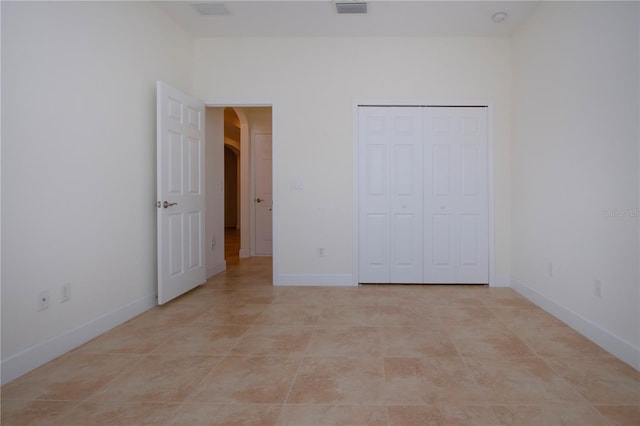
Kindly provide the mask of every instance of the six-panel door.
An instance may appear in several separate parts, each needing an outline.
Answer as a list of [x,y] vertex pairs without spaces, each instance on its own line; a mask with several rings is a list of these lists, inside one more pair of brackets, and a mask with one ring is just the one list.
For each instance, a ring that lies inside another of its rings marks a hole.
[[158,232],[158,303],[163,304],[206,281],[205,257],[204,221],[204,104],[184,93],[162,82],[157,83],[157,194],[159,204],[157,208]]
[[359,130],[361,134],[359,148],[360,164],[359,171],[360,193],[359,241],[360,253],[360,282],[379,283],[386,282],[409,283],[421,282],[423,273],[422,266],[423,245],[422,236],[423,217],[422,192],[422,118],[420,109],[402,108],[371,108],[359,108]]
[[425,208],[424,237],[424,283],[488,283],[488,209],[487,122],[486,107],[432,107],[424,109],[425,148],[424,163],[424,204]]

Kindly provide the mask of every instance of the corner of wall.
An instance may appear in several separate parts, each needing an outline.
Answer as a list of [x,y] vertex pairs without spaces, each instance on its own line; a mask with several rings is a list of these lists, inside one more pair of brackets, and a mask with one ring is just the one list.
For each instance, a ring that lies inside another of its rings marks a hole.
[[640,371],[640,348],[636,347],[608,330],[603,328],[597,324],[566,307],[546,297],[521,281],[514,279],[512,285],[513,289],[527,299],[549,313],[565,323],[601,347],[631,366]]

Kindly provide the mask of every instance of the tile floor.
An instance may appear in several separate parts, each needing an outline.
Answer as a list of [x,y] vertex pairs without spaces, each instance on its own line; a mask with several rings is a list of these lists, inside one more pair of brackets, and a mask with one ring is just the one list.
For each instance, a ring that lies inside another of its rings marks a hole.
[[3,387],[1,425],[373,425],[640,425],[640,373],[612,356],[510,290],[468,286],[362,286],[357,288],[271,287],[270,258],[244,259],[201,287],[164,306],[155,308]]

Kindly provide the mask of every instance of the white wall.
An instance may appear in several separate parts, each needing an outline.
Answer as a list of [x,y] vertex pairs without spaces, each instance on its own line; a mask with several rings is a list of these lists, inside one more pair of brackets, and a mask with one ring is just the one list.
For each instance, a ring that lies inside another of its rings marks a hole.
[[[3,383],[155,304],[156,266],[155,151],[155,81],[160,79],[189,92],[191,88],[192,40],[155,5],[145,2],[2,2],[2,375]],[[36,313],[36,297],[42,290],[50,290],[50,309]],[[72,300],[60,304],[60,286],[70,281]]]
[[[350,282],[353,273],[354,229],[353,149],[354,103],[363,100],[423,100],[437,102],[492,102],[494,107],[496,246],[496,271],[503,281],[508,281],[510,264],[510,97],[510,40],[498,38],[223,38],[225,39],[195,39],[194,91],[204,99],[273,99],[277,106],[276,128],[277,162],[277,243],[279,280],[295,277],[310,281],[328,279]],[[290,186],[293,178],[301,179],[304,191],[291,191]],[[326,257],[317,257],[317,247],[326,247]]]
[[[637,2],[543,2],[515,36],[513,45],[514,111],[513,185],[513,263],[512,274],[515,287],[630,363],[640,369],[639,230],[639,79],[639,10]],[[594,280],[602,281],[602,298],[594,296]],[[553,277],[548,274],[549,263],[553,263]]]

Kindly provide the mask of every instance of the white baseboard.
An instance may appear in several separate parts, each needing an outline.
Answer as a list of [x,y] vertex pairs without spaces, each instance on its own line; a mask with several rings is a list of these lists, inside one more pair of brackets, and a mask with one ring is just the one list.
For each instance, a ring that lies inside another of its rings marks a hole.
[[226,270],[226,262],[224,259],[223,261],[216,264],[212,266],[207,268],[207,279],[211,278],[213,276],[223,272]]
[[279,286],[354,286],[352,274],[279,274],[275,279],[274,285]]
[[511,285],[511,279],[509,274],[494,273],[494,279],[489,284],[490,287],[510,287]]
[[244,249],[240,249],[239,252],[239,257],[242,258],[246,258],[251,257],[251,249],[246,249],[246,248]]
[[517,292],[535,304],[556,317],[571,327],[618,358],[640,371],[640,348],[636,347],[586,318],[558,304],[537,292],[521,282],[513,280],[511,287]]
[[140,314],[157,305],[156,295],[152,294],[139,299],[94,319],[64,333],[32,346],[3,360],[1,364],[1,381],[3,385],[54,359],[67,352]]

